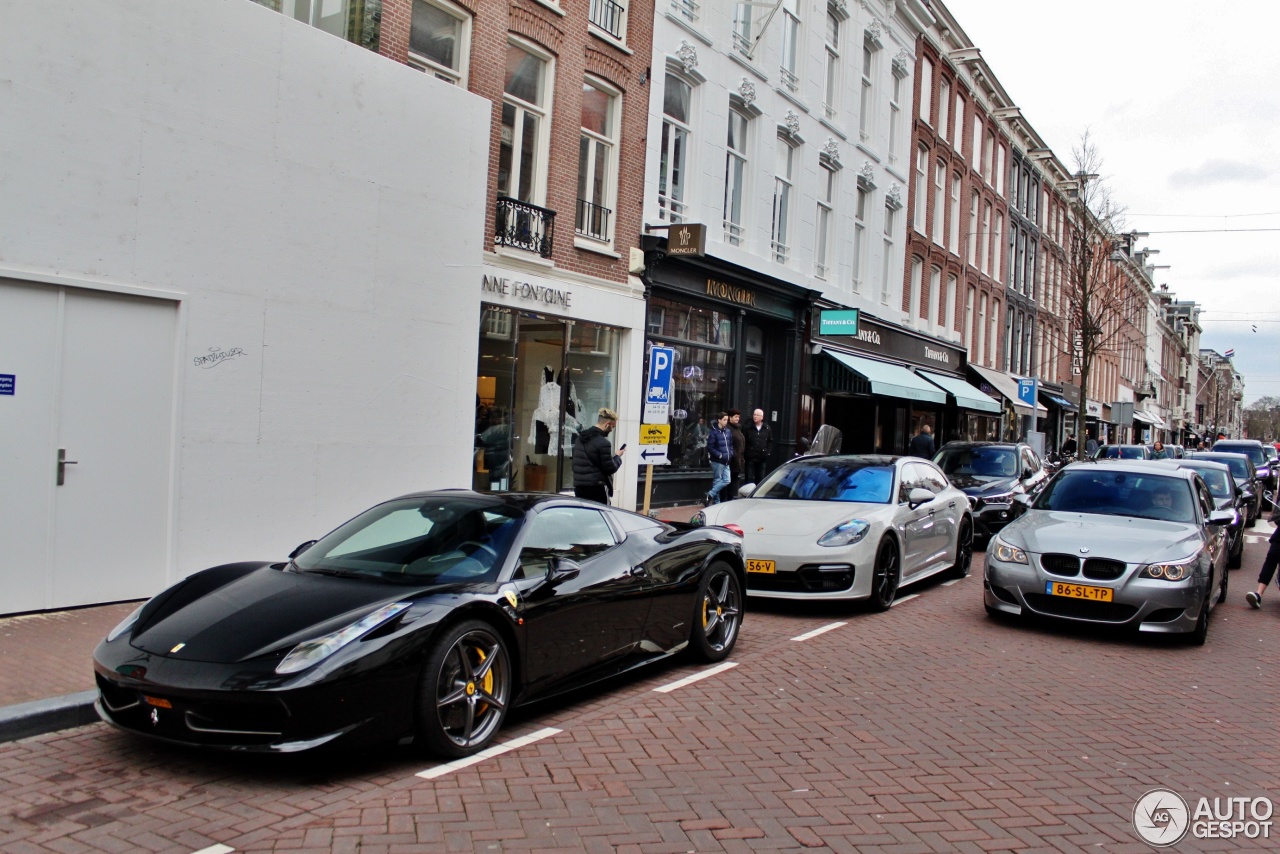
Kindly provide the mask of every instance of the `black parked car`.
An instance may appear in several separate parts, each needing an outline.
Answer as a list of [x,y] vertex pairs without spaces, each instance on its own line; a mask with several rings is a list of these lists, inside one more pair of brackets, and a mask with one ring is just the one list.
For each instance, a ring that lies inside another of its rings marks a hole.
[[1234,510],[1237,514],[1237,520],[1227,528],[1229,543],[1227,568],[1233,569],[1241,567],[1245,524],[1248,513],[1248,495],[1237,485],[1227,464],[1206,459],[1178,459],[1161,461],[1178,468],[1191,469],[1200,473],[1214,499],[1216,510]]
[[171,742],[237,751],[296,752],[335,741],[394,740],[410,734],[435,754],[457,757],[473,754],[492,742],[509,708],[586,684],[687,649],[698,659],[717,662],[731,653],[741,627],[745,572],[741,535],[721,527],[678,528],[634,513],[558,495],[478,493],[456,490],[413,494],[377,505],[318,540],[299,547],[288,561],[228,564],[199,572],[156,596],[110,632],[93,653],[101,717],[127,731]]
[[1099,447],[1093,458],[1098,460],[1111,459],[1147,460],[1152,458],[1152,451],[1150,446],[1139,444],[1104,444]]
[[1277,482],[1280,477],[1280,467],[1276,447],[1256,440],[1244,439],[1234,440],[1222,439],[1213,445],[1212,452],[1242,453],[1248,456],[1255,467],[1257,475],[1263,486],[1265,503],[1269,504],[1273,501],[1277,490]]
[[1187,454],[1187,459],[1211,460],[1228,465],[1236,484],[1245,495],[1247,514],[1245,526],[1250,528],[1261,514],[1263,485],[1257,474],[1257,470],[1248,456],[1243,453],[1207,451]]
[[967,494],[973,507],[974,530],[975,538],[986,538],[996,533],[1017,515],[1013,505],[1015,496],[1025,494],[1034,495],[1046,481],[1049,475],[1042,460],[1029,445],[1018,443],[988,442],[948,442],[935,454],[934,461],[944,472],[952,484]]

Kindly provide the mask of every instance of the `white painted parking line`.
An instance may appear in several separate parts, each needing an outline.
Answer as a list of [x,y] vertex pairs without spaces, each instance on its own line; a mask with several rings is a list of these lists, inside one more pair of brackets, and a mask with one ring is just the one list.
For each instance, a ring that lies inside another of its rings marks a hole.
[[195,854],[229,854],[235,850],[234,848],[223,844],[216,844],[192,853]]
[[965,579],[957,578],[942,583],[940,586],[948,587],[960,582]]
[[433,779],[479,763],[485,760],[519,748],[560,733],[560,729],[548,727],[484,750],[470,757],[449,762],[417,773],[416,776],[426,779]]
[[655,692],[668,693],[685,686],[715,675],[737,666],[737,662],[726,662],[712,668],[654,689]]
[[920,594],[915,593],[896,599],[893,604],[896,608],[896,606],[902,604],[915,598],[918,598]]
[[791,638],[792,641],[804,641],[841,627],[848,624],[845,622],[837,622],[813,630],[798,636]]

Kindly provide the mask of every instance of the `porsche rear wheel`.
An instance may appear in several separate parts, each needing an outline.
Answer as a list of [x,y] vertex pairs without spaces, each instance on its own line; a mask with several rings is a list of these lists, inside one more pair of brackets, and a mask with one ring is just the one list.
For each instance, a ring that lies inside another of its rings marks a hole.
[[502,724],[511,698],[513,681],[511,665],[505,642],[495,629],[484,621],[470,620],[447,628],[429,655],[421,680],[417,729],[421,741],[430,752],[452,758],[464,757],[480,751],[492,741]]
[[892,607],[900,582],[901,572],[897,548],[893,540],[887,539],[880,544],[877,554],[873,572],[871,597],[867,602],[873,611],[884,611]]
[[963,519],[960,526],[956,550],[956,559],[949,572],[950,577],[960,579],[968,577],[972,562],[974,548],[972,526],[968,519]]
[[711,563],[700,584],[691,630],[690,648],[693,655],[702,662],[720,662],[729,655],[735,645],[742,619],[743,592],[740,579],[731,566],[721,561]]

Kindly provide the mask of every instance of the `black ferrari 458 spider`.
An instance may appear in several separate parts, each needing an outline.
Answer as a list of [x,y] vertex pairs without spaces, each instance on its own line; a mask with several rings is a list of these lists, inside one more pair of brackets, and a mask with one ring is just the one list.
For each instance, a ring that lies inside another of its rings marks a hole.
[[93,653],[102,718],[128,731],[174,742],[232,750],[293,752],[336,741],[395,740],[412,734],[435,754],[460,758],[489,745],[512,706],[550,696],[687,649],[701,661],[718,661],[730,654],[741,628],[744,586],[742,540],[737,533],[715,526],[685,530],[636,514],[564,496],[437,491],[406,496],[373,507],[319,540],[300,546],[287,562],[232,563],[199,572],[156,596],[118,625]]

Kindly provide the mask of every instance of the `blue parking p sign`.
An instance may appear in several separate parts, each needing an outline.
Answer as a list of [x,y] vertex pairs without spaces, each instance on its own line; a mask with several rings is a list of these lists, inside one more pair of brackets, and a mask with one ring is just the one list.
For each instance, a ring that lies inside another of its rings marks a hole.
[[1036,398],[1038,381],[1034,378],[1023,378],[1018,380],[1018,392],[1019,400],[1025,405],[1034,409],[1037,404]]
[[674,354],[673,348],[656,346],[651,348],[650,356],[649,379],[646,394],[646,404],[666,406],[670,404],[670,393],[672,381]]

